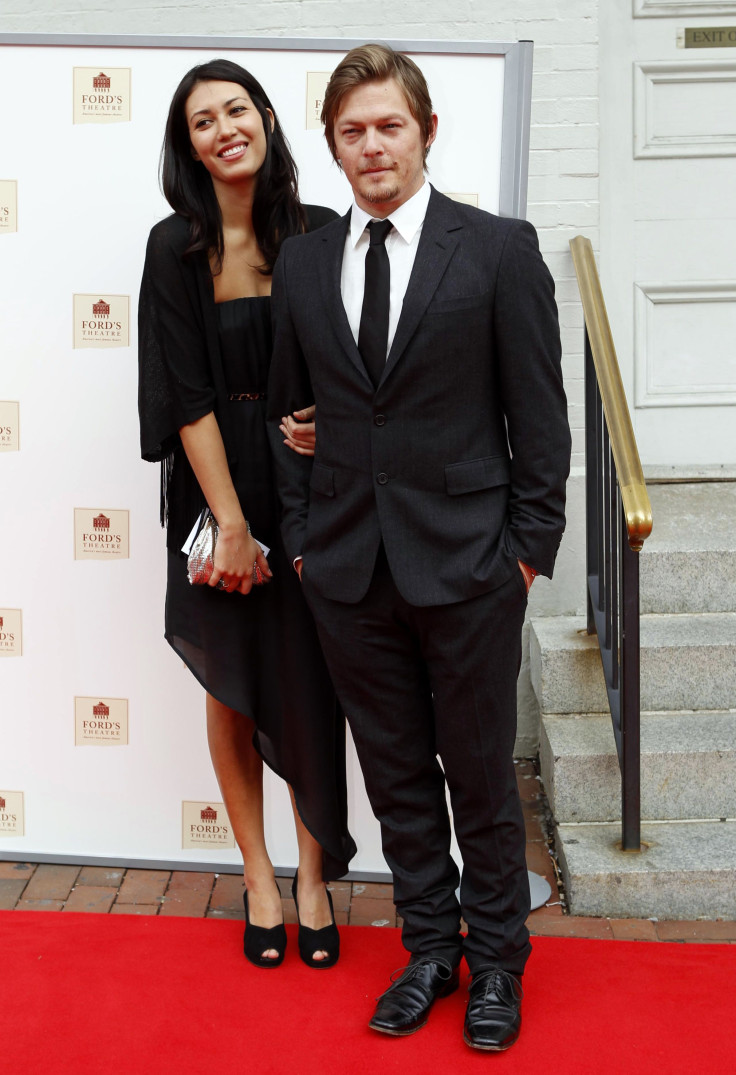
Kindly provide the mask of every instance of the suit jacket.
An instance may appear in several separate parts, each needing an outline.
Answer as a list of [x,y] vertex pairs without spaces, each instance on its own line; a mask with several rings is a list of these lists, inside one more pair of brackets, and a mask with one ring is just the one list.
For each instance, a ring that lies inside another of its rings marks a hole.
[[[469,599],[501,585],[518,568],[517,557],[550,578],[564,525],[565,484],[569,468],[570,438],[560,364],[560,343],[553,281],[540,255],[534,229],[527,222],[501,218],[455,202],[432,190],[410,281],[381,382],[374,391],[352,335],[341,298],[340,273],[349,216],[284,244],[273,279],[274,350],[269,385],[270,422],[283,512],[283,537],[290,557],[302,556],[312,585],[328,599],[357,603],[367,591],[381,540],[399,593],[413,606],[439,605]],[[284,448],[278,418],[312,399],[317,403],[317,446],[313,462]]]

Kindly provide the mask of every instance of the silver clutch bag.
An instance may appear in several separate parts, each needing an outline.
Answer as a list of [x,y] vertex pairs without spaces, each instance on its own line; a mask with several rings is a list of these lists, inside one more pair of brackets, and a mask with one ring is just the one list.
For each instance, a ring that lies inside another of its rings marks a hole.
[[199,517],[199,527],[190,548],[187,558],[187,572],[190,585],[202,585],[208,583],[214,568],[214,559],[216,544],[219,533],[218,525],[210,509],[206,506]]

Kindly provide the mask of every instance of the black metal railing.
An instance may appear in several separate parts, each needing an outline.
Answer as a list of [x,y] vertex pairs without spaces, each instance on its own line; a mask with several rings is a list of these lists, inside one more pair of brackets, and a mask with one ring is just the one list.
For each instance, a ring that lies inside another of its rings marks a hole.
[[652,528],[651,510],[590,241],[578,235],[570,244],[585,316],[585,406],[587,606],[587,631],[597,634],[621,773],[622,805],[622,851],[640,851],[640,654],[639,553]]

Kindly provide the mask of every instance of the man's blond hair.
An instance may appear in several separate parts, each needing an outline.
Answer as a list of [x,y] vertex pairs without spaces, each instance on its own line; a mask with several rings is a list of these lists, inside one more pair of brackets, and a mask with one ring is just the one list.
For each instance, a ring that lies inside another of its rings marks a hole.
[[425,147],[424,156],[426,161],[432,130],[432,104],[425,77],[417,65],[408,57],[382,44],[367,44],[352,49],[333,72],[326,90],[321,116],[325,129],[325,136],[334,159],[339,163],[335,141],[334,128],[341,105],[346,95],[355,88],[366,83],[395,79],[403,92],[412,115],[419,125]]

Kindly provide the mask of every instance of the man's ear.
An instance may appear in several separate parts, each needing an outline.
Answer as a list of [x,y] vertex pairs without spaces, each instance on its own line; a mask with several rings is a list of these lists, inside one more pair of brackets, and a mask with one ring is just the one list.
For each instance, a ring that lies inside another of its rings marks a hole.
[[424,149],[428,150],[435,140],[436,139],[438,124],[438,119],[437,115],[433,113],[431,118],[429,135]]

